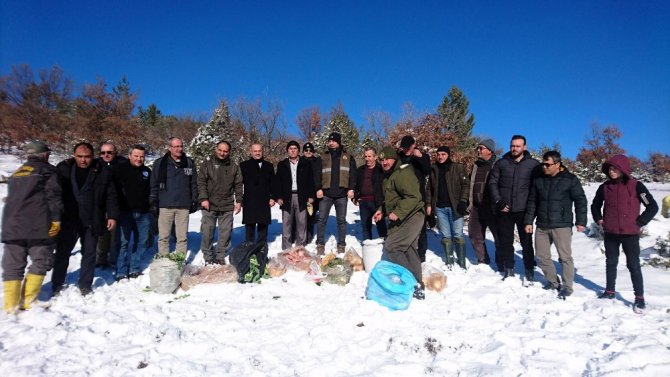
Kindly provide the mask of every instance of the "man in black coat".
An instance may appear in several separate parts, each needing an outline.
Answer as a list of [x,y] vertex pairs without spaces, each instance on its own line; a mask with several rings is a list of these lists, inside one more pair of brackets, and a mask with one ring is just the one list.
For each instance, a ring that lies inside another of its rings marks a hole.
[[534,272],[535,260],[531,234],[526,233],[524,221],[526,206],[533,178],[539,174],[539,162],[531,157],[527,149],[525,136],[513,135],[510,144],[510,152],[506,153],[492,168],[489,179],[489,187],[492,204],[496,213],[496,226],[498,241],[496,253],[500,252],[500,258],[504,266],[504,278],[514,276],[514,227],[516,226],[523,251],[523,259],[527,281],[534,281]]
[[253,143],[250,148],[250,159],[241,163],[240,168],[242,175],[244,190],[243,200],[242,204],[243,210],[243,224],[245,224],[245,241],[258,243],[261,242],[267,243],[268,227],[271,222],[271,215],[270,208],[274,206],[275,202],[272,191],[274,176],[274,168],[273,164],[263,159],[263,149],[262,145],[258,143]]
[[[303,147],[303,159],[307,161],[311,164],[314,181],[314,188],[318,187],[317,179],[319,180],[320,174],[321,158],[315,154],[315,146],[310,142],[306,142]],[[318,212],[320,200],[316,197],[312,206],[311,204],[312,209],[308,211],[307,215],[306,240],[307,244],[311,242],[315,235],[315,226],[318,221]]]
[[64,207],[64,212],[62,220],[62,228],[57,242],[52,280],[52,289],[55,296],[62,290],[68,268],[70,255],[77,241],[81,242],[81,268],[79,274],[78,286],[82,295],[91,294],[95,267],[97,237],[101,236],[106,231],[111,231],[115,229],[119,213],[116,190],[112,182],[111,170],[93,165],[93,157],[94,149],[90,143],[79,143],[74,147],[74,157],[61,162],[57,166],[62,192]]
[[282,210],[282,221],[283,225],[282,238],[282,250],[292,247],[291,236],[295,234],[295,246],[304,246],[306,242],[307,210],[307,205],[313,203],[315,191],[311,164],[299,156],[300,145],[295,141],[288,141],[287,146],[288,157],[278,163],[275,179],[275,197]]
[[[564,298],[573,294],[574,266],[571,245],[573,218],[572,208],[574,203],[576,218],[574,223],[578,232],[584,232],[587,219],[587,211],[588,203],[582,186],[578,178],[562,166],[560,153],[556,151],[549,151],[544,153],[542,167],[544,175],[536,177],[531,188],[527,204],[525,219],[525,232],[531,235],[533,231],[533,222],[536,218],[537,227],[535,235],[535,245],[538,261],[547,282],[544,288],[560,290],[559,297]],[[552,243],[556,246],[561,266],[561,272],[563,283],[562,289],[552,260],[550,248]]]
[[[380,163],[377,160],[377,153],[374,147],[367,147],[364,151],[364,156],[365,164],[357,168],[357,176],[353,202],[356,205],[360,207],[360,215],[364,241],[372,238],[372,218],[377,209],[383,205],[384,199],[382,183],[384,178],[384,173]],[[380,221],[376,222],[376,227],[379,238],[386,238],[387,234],[386,220],[382,218]]]
[[[96,267],[105,267],[114,266],[118,255],[119,247],[117,240],[117,231],[105,231],[102,236],[99,237],[96,249]],[[100,146],[100,157],[93,162],[100,167],[112,167],[121,163],[128,163],[128,159],[126,157],[118,155],[117,149],[114,143],[110,141],[105,141]]]

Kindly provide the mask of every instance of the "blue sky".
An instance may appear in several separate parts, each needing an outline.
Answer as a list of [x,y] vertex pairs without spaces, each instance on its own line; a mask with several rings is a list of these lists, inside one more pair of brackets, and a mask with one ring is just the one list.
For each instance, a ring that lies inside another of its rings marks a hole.
[[593,122],[618,125],[624,134],[620,144],[630,153],[645,159],[650,151],[670,152],[670,1],[420,1],[48,1],[0,1],[0,74],[7,74],[13,65],[27,63],[35,70],[58,65],[78,83],[93,82],[99,76],[114,85],[124,74],[139,95],[138,105],[156,104],[164,114],[209,114],[221,99],[269,97],[281,100],[290,126],[299,110],[316,105],[325,111],[340,102],[357,125],[363,125],[366,112],[380,110],[399,116],[405,103],[411,102],[418,111],[434,111],[453,84],[464,90],[476,118],[475,135],[491,137],[506,150],[511,134],[526,134],[530,148],[559,141],[566,156],[574,158]]

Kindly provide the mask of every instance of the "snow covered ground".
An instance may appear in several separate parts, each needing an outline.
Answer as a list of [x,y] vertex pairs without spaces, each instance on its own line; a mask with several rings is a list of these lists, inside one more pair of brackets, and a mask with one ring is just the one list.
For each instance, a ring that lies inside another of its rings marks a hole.
[[[41,306],[13,317],[0,313],[0,368],[3,376],[124,376],[129,375],[174,376],[415,376],[419,375],[504,376],[670,376],[670,271],[643,266],[648,311],[642,316],[632,312],[633,292],[623,253],[619,265],[616,300],[600,300],[595,297],[605,285],[605,260],[598,241],[577,233],[572,240],[576,272],[575,293],[564,302],[538,285],[524,288],[519,277],[504,280],[489,266],[469,266],[468,270],[447,271],[448,287],[440,293],[428,291],[425,301],[413,301],[408,310],[396,313],[363,298],[368,274],[357,271],[348,286],[314,285],[295,272],[257,284],[199,285],[188,291],[163,296],[144,289],[149,285],[148,270],[138,279],[116,283],[108,270],[97,270],[93,296],[81,297],[76,286],[80,257],[79,252],[72,256],[67,281],[70,285],[60,297],[49,300],[50,274],[45,281],[40,299],[45,301]],[[649,235],[641,240],[643,254],[650,254],[657,236],[666,236],[670,230],[670,220],[657,216],[648,227]],[[193,263],[203,263],[199,250],[200,216],[198,212],[190,217],[189,250]],[[357,207],[349,204],[347,244],[361,251]],[[281,249],[280,212],[275,206],[270,233],[270,255],[276,254]],[[430,232],[428,263],[442,268],[438,235]],[[0,156],[0,176],[12,171],[20,164],[14,156]],[[670,185],[649,184],[650,190],[658,202],[670,192]],[[235,217],[234,246],[244,238],[240,214]],[[334,212],[328,224],[328,235],[335,232]],[[593,198],[597,185],[586,186],[588,199]],[[7,185],[0,185],[2,204],[7,193]],[[330,237],[326,249],[335,248],[335,239]],[[474,261],[474,254],[468,243],[468,258]],[[517,262],[517,273],[523,269]]]

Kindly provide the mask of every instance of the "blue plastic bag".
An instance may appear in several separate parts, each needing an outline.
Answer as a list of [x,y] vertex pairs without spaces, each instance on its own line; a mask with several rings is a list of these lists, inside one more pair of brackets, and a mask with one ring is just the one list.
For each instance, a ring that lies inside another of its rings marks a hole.
[[393,310],[403,310],[408,308],[412,299],[413,292],[417,282],[411,272],[404,267],[391,262],[382,260],[376,264],[369,274],[368,285],[366,291],[366,298],[375,301],[381,305]]

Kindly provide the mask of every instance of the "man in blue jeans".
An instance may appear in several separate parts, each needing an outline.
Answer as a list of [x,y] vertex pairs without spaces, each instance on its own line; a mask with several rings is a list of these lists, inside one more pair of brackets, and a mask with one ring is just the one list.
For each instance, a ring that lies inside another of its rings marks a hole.
[[[151,170],[144,165],[145,157],[145,148],[141,145],[136,145],[130,148],[129,157],[129,163],[116,164],[113,168],[113,180],[118,194],[120,211],[119,232],[118,239],[120,239],[118,257],[116,263],[116,281],[128,278],[135,278],[141,275],[141,260],[146,251],[149,244],[149,239],[151,219],[150,210],[150,188]],[[131,235],[135,243],[130,247]]]
[[322,199],[319,208],[319,220],[317,228],[317,255],[325,255],[325,230],[331,207],[335,205],[338,229],[337,246],[338,253],[344,252],[346,244],[345,240],[346,234],[346,209],[348,200],[353,199],[356,180],[356,164],[354,158],[342,148],[341,134],[334,132],[329,135],[327,144],[328,150],[321,155],[321,165],[317,172],[319,176],[316,197]]
[[463,164],[453,162],[450,157],[450,149],[446,146],[440,146],[437,151],[437,161],[432,165],[429,194],[431,206],[436,214],[438,225],[442,238],[441,242],[445,253],[445,263],[450,267],[454,262],[453,254],[455,249],[458,265],[466,269],[466,246],[463,232],[464,218],[467,208],[469,179]]

